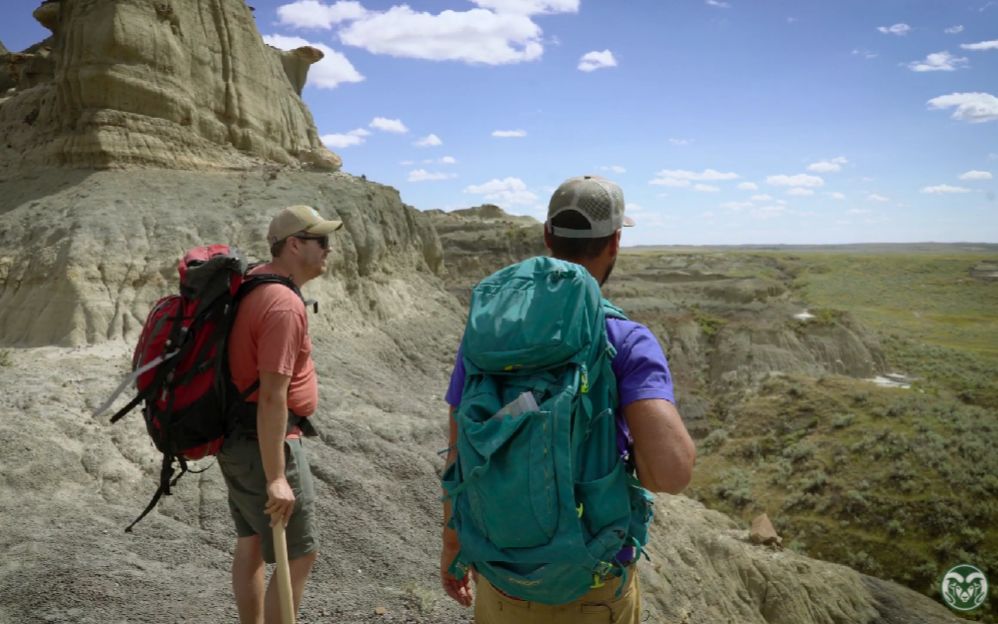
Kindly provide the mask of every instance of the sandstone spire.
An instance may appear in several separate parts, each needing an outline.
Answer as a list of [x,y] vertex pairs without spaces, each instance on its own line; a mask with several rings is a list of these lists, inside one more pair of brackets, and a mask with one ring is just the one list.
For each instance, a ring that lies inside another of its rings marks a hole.
[[54,35],[23,53],[0,52],[0,170],[20,166],[50,165],[105,168],[138,165],[183,169],[244,169],[264,162],[337,171],[341,160],[322,145],[311,114],[300,97],[308,66],[321,58],[321,52],[310,47],[284,53],[265,44],[257,30],[250,8],[241,0],[45,0],[32,15]]

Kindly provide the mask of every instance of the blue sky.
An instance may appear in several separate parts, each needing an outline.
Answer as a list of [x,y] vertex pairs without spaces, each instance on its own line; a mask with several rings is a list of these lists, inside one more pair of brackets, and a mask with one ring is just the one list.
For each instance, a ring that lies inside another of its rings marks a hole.
[[[325,49],[328,57],[312,68],[304,95],[326,144],[343,158],[345,171],[399,188],[403,201],[420,209],[452,209],[494,202],[510,212],[543,218],[548,196],[564,178],[585,173],[601,174],[620,183],[637,226],[625,232],[624,244],[700,244],[955,241],[998,242],[998,0],[415,0],[408,5],[370,0],[355,2],[250,0],[262,35],[279,48],[308,43]],[[21,50],[46,34],[29,16],[37,2],[7,0],[0,23],[0,40],[11,50]]]

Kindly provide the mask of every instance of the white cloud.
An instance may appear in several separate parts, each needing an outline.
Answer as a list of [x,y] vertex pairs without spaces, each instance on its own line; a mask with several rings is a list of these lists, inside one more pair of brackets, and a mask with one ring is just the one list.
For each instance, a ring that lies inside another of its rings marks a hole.
[[669,141],[672,145],[683,146],[688,145],[694,141],[692,139],[678,138],[670,138]]
[[430,134],[418,140],[414,144],[415,146],[420,147],[432,147],[439,146],[443,144],[442,140],[435,134]]
[[585,54],[581,57],[577,68],[581,71],[586,72],[591,72],[598,69],[617,66],[617,62],[614,56],[610,50],[606,49],[601,52],[597,51],[592,51]]
[[482,8],[491,9],[497,13],[509,13],[527,15],[562,13],[576,13],[579,9],[579,0],[472,0],[473,3]]
[[970,44],[961,44],[962,49],[977,51],[994,50],[998,50],[998,40],[991,40]]
[[668,186],[688,186],[688,184],[671,184],[664,182],[664,180],[683,181],[717,181],[730,180],[739,178],[738,174],[731,172],[720,172],[713,169],[706,169],[701,172],[697,172],[686,170],[662,170],[656,173],[656,178],[649,183],[654,184]]
[[751,201],[756,201],[763,202],[772,200],[771,196],[767,194],[757,194],[750,197]]
[[417,169],[409,172],[407,180],[410,182],[437,181],[457,178],[456,174],[452,173],[434,172],[430,172],[423,169]]
[[957,120],[966,121],[970,123],[981,123],[998,120],[998,98],[988,93],[978,92],[970,92],[966,93],[954,93],[934,98],[926,102],[931,109],[941,109],[955,107],[952,118]]
[[742,182],[737,185],[737,188],[741,190],[745,190],[754,191],[759,189],[756,183],[750,182]]
[[923,187],[920,191],[921,193],[930,194],[949,194],[966,193],[971,192],[970,189],[943,184],[940,185]]
[[656,178],[650,181],[649,184],[677,188],[682,188],[691,186],[691,182],[686,179],[680,179],[664,177],[665,178]]
[[827,193],[827,195],[836,200],[845,200],[846,198],[845,194],[844,194],[840,192],[831,192]]
[[826,173],[837,172],[841,170],[842,166],[848,163],[848,160],[844,157],[840,156],[829,160],[819,161],[811,164],[806,168],[810,171],[818,173]]
[[883,34],[891,34],[899,36],[903,36],[907,34],[911,31],[911,27],[904,23],[898,23],[888,27],[881,26],[876,29]]
[[450,156],[443,156],[439,161],[440,164],[455,164],[458,162],[457,161],[454,157]]
[[410,130],[398,119],[391,119],[380,117],[375,117],[368,126],[385,132],[404,134]]
[[964,26],[960,25],[954,25],[956,26],[949,27],[943,30],[947,34],[958,34],[964,31]]
[[715,186],[699,183],[693,186],[693,190],[697,192],[711,193],[720,191],[720,188]]
[[766,180],[769,185],[776,186],[805,187],[819,187],[824,185],[824,181],[821,177],[804,174],[798,174],[793,176],[783,175],[778,175],[768,176]]
[[757,219],[764,220],[778,217],[784,214],[788,209],[782,205],[771,205],[753,209],[750,214]]
[[473,64],[501,65],[535,60],[543,56],[542,29],[526,15],[514,13],[498,13],[481,8],[464,11],[447,10],[437,14],[413,11],[408,5],[397,5],[382,13],[371,13],[345,27],[338,35],[342,43],[364,49],[374,54],[385,54],[398,57],[440,61],[457,61]]
[[412,166],[416,162],[412,160],[405,160],[398,163],[402,166]]
[[992,178],[992,174],[986,171],[972,170],[964,173],[959,176],[960,180],[970,181],[991,180]]
[[493,179],[480,185],[470,185],[463,190],[466,193],[484,196],[485,200],[507,205],[531,205],[537,203],[537,196],[528,190],[526,185],[520,178],[508,177],[503,179]]
[[869,209],[857,208],[852,208],[847,211],[848,214],[869,214],[873,212]]
[[882,195],[875,193],[867,195],[867,200],[876,202],[881,203],[886,203],[890,201],[889,198]]
[[865,49],[861,49],[857,48],[852,50],[852,54],[856,56],[862,56],[867,59],[873,59],[878,57],[878,54]]
[[527,136],[527,132],[521,129],[517,129],[515,130],[496,130],[491,133],[491,136],[498,138],[521,138]]
[[292,3],[280,6],[277,9],[280,24],[304,29],[311,28],[324,29],[329,30],[332,26],[342,22],[362,18],[368,13],[359,2],[351,1],[340,1],[328,6],[316,0],[299,0]]
[[806,196],[810,196],[814,195],[814,191],[810,189],[806,188],[798,187],[794,187],[785,192],[788,195],[801,197]]
[[613,173],[620,174],[626,173],[626,169],[622,166],[618,165],[611,165],[609,166],[602,166],[598,168],[604,171],[609,171]]
[[749,208],[753,207],[753,202],[747,202],[729,201],[721,204],[720,207],[733,211],[738,211]]
[[947,71],[954,71],[960,67],[964,66],[968,63],[968,59],[964,57],[955,57],[947,51],[940,51],[942,52],[931,53],[922,61],[915,61],[908,64],[909,69],[916,72]]
[[710,6],[718,8],[731,8],[731,3],[721,0],[705,0],[705,3]]
[[321,50],[324,55],[323,59],[312,65],[309,70],[306,84],[320,88],[332,89],[342,83],[351,83],[360,82],[365,79],[352,65],[348,59],[342,54],[321,43],[313,43],[299,37],[292,37],[281,35],[264,35],[263,39],[265,43],[281,50],[291,50],[305,46],[310,46]]
[[324,145],[331,148],[344,148],[359,145],[364,143],[366,137],[370,135],[369,131],[363,128],[358,128],[343,134],[330,134],[322,135],[320,138]]

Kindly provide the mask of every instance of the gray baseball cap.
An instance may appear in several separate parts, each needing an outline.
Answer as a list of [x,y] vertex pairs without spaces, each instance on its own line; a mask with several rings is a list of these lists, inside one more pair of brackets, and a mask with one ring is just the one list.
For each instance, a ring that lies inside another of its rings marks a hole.
[[[610,236],[622,227],[634,226],[634,220],[624,215],[625,205],[623,193],[620,187],[610,180],[597,176],[586,175],[570,178],[561,184],[552,196],[549,205],[545,226],[553,235],[564,238],[599,238]],[[552,225],[552,219],[557,215],[568,210],[574,210],[583,215],[590,225],[590,229],[580,229],[556,227]]]

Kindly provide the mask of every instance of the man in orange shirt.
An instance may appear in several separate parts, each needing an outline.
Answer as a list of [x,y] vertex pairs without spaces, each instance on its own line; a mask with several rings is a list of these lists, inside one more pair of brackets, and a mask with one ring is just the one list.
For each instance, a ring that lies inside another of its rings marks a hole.
[[[307,418],[314,413],[318,402],[318,386],[311,350],[305,304],[297,291],[279,283],[267,283],[254,288],[240,304],[228,341],[228,358],[232,380],[240,392],[245,392],[259,379],[259,388],[240,409],[237,428],[226,440],[218,460],[228,488],[229,507],[238,532],[232,570],[232,583],[241,624],[276,623],[280,621],[277,587],[273,581],[264,592],[264,562],[273,563],[275,558],[271,527],[281,522],[285,523],[295,611],[298,606],[318,549],[314,524],[314,488],[301,437],[315,433]],[[272,261],[252,269],[252,274],[275,274],[287,277],[298,287],[325,272],[329,249],[329,234],[343,226],[340,220],[323,220],[312,207],[299,205],[283,209],[270,223],[268,234]]]

